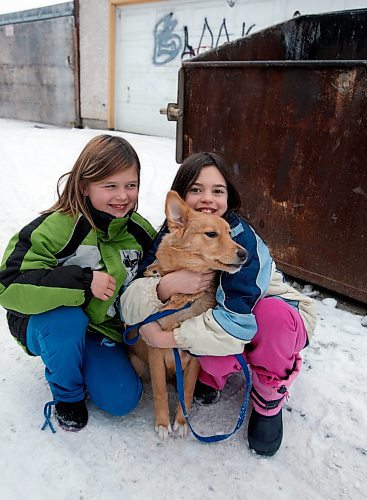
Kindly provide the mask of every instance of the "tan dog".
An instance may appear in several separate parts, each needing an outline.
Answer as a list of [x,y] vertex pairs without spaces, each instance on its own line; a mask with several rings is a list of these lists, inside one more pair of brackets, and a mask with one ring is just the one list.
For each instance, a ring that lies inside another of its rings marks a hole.
[[[197,212],[189,208],[176,192],[168,191],[165,209],[169,232],[163,237],[156,254],[156,260],[145,272],[146,276],[162,275],[181,269],[199,272],[212,270],[236,273],[246,260],[247,254],[246,250],[231,239],[229,224],[223,219],[214,215]],[[155,429],[160,439],[166,439],[172,431],[169,419],[168,396],[166,380],[175,375],[173,349],[151,348],[140,339],[133,347],[134,353],[141,359],[148,361],[151,376],[155,411]],[[162,309],[177,309],[191,301],[191,307],[158,320],[163,330],[171,330],[179,326],[184,320],[198,315],[215,306],[215,288],[214,284],[210,290],[190,295],[180,294],[172,296],[170,300]],[[179,351],[184,375],[185,405],[188,412],[191,405],[199,368],[198,358],[190,356],[187,352]],[[187,434],[187,425],[180,405],[178,405],[173,430],[183,437]],[[132,356],[131,360],[138,373],[141,369]]]

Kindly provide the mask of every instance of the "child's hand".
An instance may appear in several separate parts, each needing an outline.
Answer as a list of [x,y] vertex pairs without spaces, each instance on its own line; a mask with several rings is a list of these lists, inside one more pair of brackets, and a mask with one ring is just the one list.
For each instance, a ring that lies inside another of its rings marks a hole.
[[116,285],[115,279],[107,273],[99,271],[93,271],[93,277],[91,285],[91,289],[93,296],[106,302],[110,297],[112,297],[115,291]]
[[148,345],[152,347],[169,348],[178,347],[174,339],[172,331],[163,331],[160,326],[157,322],[152,322],[140,327],[139,332],[142,338],[146,343]]
[[182,269],[165,275],[161,279],[158,285],[157,290],[158,297],[163,303],[173,295],[178,293],[187,294],[195,294],[207,290],[212,284],[215,276],[215,272],[211,271],[204,273],[194,272]]

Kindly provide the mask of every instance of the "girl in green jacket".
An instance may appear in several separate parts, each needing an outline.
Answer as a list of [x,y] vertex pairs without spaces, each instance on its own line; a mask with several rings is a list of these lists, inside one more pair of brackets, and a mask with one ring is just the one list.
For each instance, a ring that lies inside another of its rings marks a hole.
[[[120,136],[100,135],[91,140],[84,148],[71,171],[60,178],[57,186],[58,200],[52,207],[26,226],[9,241],[0,269],[0,304],[6,309],[10,331],[29,354],[40,356],[45,364],[45,374],[54,399],[45,405],[46,421],[54,432],[50,418],[51,406],[55,404],[55,415],[60,426],[66,430],[80,430],[87,424],[88,416],[85,400],[87,393],[96,406],[114,415],[123,415],[135,408],[141,396],[142,386],[121,343],[123,327],[117,308],[120,295],[136,274],[139,261],[155,235],[153,227],[136,212],[140,177],[140,163],[134,148]],[[61,193],[60,183],[67,177]]]

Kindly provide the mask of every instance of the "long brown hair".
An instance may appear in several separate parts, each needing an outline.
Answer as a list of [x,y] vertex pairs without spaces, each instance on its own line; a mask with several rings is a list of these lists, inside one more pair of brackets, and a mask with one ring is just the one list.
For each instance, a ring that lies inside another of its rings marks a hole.
[[219,155],[215,153],[202,152],[191,155],[183,161],[176,174],[171,189],[177,192],[184,199],[191,186],[194,184],[200,173],[203,168],[209,166],[216,166],[226,181],[228,194],[228,208],[223,217],[225,218],[229,212],[233,212],[240,213],[241,205],[241,200],[240,195],[228,173],[228,168],[224,159]]
[[[93,227],[95,226],[89,212],[86,196],[82,192],[83,182],[97,182],[106,178],[115,172],[133,166],[137,167],[138,181],[140,184],[140,162],[136,152],[129,142],[121,137],[104,134],[95,137],[86,144],[75,163],[71,171],[61,176],[58,181],[57,186],[58,201],[51,207],[42,213],[46,213],[57,211],[76,217],[79,213],[83,214]],[[66,177],[67,179],[61,193],[61,185],[65,180]]]

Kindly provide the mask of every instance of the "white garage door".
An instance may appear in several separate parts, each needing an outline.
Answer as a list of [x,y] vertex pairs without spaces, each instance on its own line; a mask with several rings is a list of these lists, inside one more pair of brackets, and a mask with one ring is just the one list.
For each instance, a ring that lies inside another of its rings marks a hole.
[[341,0],[299,0],[295,1],[273,0],[168,0],[164,1],[122,5],[117,8],[116,23],[115,98],[115,128],[130,132],[162,136],[175,137],[176,122],[168,122],[165,116],[159,114],[159,109],[166,107],[168,103],[177,101],[177,74],[182,60],[224,43],[275,24],[293,16],[295,10],[300,10],[302,14],[355,7],[361,1]]

